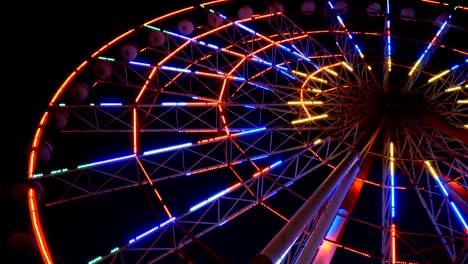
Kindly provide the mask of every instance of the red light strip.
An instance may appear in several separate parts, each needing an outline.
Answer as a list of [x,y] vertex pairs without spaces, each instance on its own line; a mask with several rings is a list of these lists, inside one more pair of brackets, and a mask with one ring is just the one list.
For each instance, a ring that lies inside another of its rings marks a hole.
[[172,218],[172,214],[170,212],[168,208],[165,204],[161,196],[157,190],[156,187],[149,176],[139,158],[136,158],[136,159],[146,178],[153,189],[158,199],[162,205],[167,214],[169,218]]
[[45,242],[44,234],[41,227],[38,210],[37,209],[37,204],[35,191],[32,187],[28,191],[28,197],[29,207],[32,225],[35,236],[37,242],[43,259],[46,264],[53,264],[50,252],[46,243]]

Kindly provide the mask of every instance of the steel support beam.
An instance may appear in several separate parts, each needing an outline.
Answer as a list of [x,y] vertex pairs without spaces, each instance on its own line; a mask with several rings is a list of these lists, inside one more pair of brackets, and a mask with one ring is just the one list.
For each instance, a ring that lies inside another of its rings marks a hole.
[[[252,259],[252,264],[276,263],[281,257],[295,241],[304,230],[310,222],[317,214],[320,208],[330,197],[346,176],[352,170],[353,166],[357,163],[360,158],[359,154],[353,151],[350,151],[335,169],[311,196],[301,207],[262,251]],[[324,238],[322,237],[320,241]]]
[[345,197],[349,190],[358,173],[360,168],[359,164],[355,163],[346,175],[344,175],[335,192],[329,202],[327,207],[315,227],[312,231],[305,245],[302,253],[299,257],[297,263],[302,264],[311,263],[313,260],[323,240],[331,226],[336,215],[345,198]]

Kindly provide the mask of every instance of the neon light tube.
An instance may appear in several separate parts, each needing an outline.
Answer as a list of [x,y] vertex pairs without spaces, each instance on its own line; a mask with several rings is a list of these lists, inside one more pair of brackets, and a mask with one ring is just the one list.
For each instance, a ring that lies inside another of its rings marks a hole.
[[226,194],[238,187],[241,183],[239,182],[224,190],[218,193],[203,201],[190,208],[189,211],[191,212],[195,211],[209,203]]
[[145,237],[152,233],[160,228],[161,228],[170,223],[176,220],[176,219],[177,218],[173,217],[168,220],[164,222],[159,225],[154,227],[147,231],[137,236],[133,239],[129,240],[129,244],[131,244],[139,240],[140,239]]
[[394,160],[394,146],[392,141],[390,144],[390,169],[391,187],[391,215],[393,219],[395,216],[395,191],[394,172],[394,165],[395,167]]
[[218,105],[218,103],[214,102],[164,102],[160,104],[163,106],[199,106],[214,105]]
[[290,105],[322,105],[323,103],[323,101],[288,101],[287,104]]
[[276,167],[282,163],[281,159],[280,161],[278,161],[271,165],[254,174],[253,177],[256,177],[263,173],[267,172],[271,170]]
[[174,71],[179,72],[187,73],[191,73],[191,70],[183,69],[184,68],[179,68],[167,66],[161,66],[160,68],[164,70]]
[[[388,70],[390,73],[391,69],[391,41],[390,24],[390,20],[387,20],[387,54],[388,58],[387,59]],[[387,0],[387,15],[389,12],[389,5]]]
[[[353,38],[352,33],[351,35],[347,28],[342,19],[338,14],[337,16],[336,16],[340,24],[343,28],[349,39],[352,40]],[[362,58],[364,58],[364,55],[361,50],[357,44],[354,44],[354,46],[358,52],[359,56]],[[328,0],[328,4],[333,11],[334,9],[334,8],[333,4],[329,1]]]
[[100,103],[100,106],[122,106],[122,103]]
[[147,63],[138,62],[134,61],[129,61],[129,64],[140,66],[148,67],[148,68],[152,67],[152,65]]
[[344,67],[350,71],[353,72],[353,68],[347,63],[344,61],[341,62]]
[[391,227],[391,231],[392,247],[392,263],[396,263],[396,243],[395,224],[392,224]]
[[432,82],[437,79],[451,72],[449,71],[451,70],[446,70],[441,73],[434,76],[428,80],[428,82]]
[[33,188],[29,188],[28,193],[29,208],[30,212],[32,225],[37,243],[42,257],[46,264],[53,264],[52,260],[51,255],[46,242],[44,236],[40,222],[39,214],[37,210],[37,203],[35,191]]
[[149,151],[144,152],[143,154],[144,156],[148,155],[151,155],[160,153],[169,151],[178,149],[187,147],[192,145],[192,143],[183,143],[185,144],[173,145],[175,146],[166,147]]
[[77,166],[78,169],[80,169],[95,166],[109,163],[119,161],[136,157],[136,154],[133,154],[129,155],[121,157],[111,159],[95,162],[86,164]]
[[465,229],[465,233],[467,233],[468,235],[468,226],[465,220],[462,216],[460,212],[456,206],[454,202],[450,202],[450,204],[453,210],[456,214],[460,221],[464,227]]
[[440,34],[447,24],[451,17],[451,14],[446,21],[445,21],[436,34],[436,35],[431,41],[426,48],[420,57],[412,68],[408,74],[410,77],[414,72],[425,56],[432,47]]
[[270,91],[271,91],[271,89],[267,87],[254,83],[249,82],[250,84],[256,87],[258,87],[265,90]]
[[322,119],[328,117],[328,114],[324,114],[320,115],[307,118],[295,120],[291,122],[291,124],[295,124],[304,123],[310,121],[316,120],[318,119]]
[[101,259],[102,261],[102,256],[99,256],[97,257],[92,260],[87,263],[89,264],[93,264],[99,262]]
[[460,90],[463,88],[461,86],[457,86],[457,87],[448,88],[444,91],[447,92],[451,92]]
[[432,166],[430,162],[430,161],[425,160],[427,161],[424,161],[428,168],[432,176],[436,181],[439,187],[442,191],[446,197],[449,197],[448,193],[443,184],[440,180],[438,175],[434,168]]
[[113,58],[111,58],[99,56],[98,59],[107,61],[111,61],[113,62],[116,60]]

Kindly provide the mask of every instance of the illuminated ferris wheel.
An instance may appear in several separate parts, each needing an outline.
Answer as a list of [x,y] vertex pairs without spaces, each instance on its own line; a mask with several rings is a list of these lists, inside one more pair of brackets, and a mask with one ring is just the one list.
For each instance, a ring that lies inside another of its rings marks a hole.
[[28,199],[32,224],[43,260],[48,263],[343,263],[344,258],[349,263],[463,263],[467,261],[468,225],[468,46],[462,40],[468,38],[467,6],[433,1],[415,1],[404,6],[403,1],[306,1],[299,3],[246,4],[220,0],[185,7],[156,18],[113,39],[76,68],[56,91],[39,123],[30,154]]

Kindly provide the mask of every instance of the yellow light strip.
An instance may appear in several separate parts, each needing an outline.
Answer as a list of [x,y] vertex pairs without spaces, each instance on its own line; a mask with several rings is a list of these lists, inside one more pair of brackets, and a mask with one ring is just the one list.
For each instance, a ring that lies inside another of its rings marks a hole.
[[353,72],[353,68],[347,63],[344,61],[342,61],[341,64],[347,69],[352,72]]
[[320,119],[322,119],[328,117],[328,114],[323,114],[321,115],[315,116],[307,118],[295,120],[290,123],[293,124],[297,124],[306,122],[315,120]]
[[338,73],[328,68],[325,68],[325,72],[326,71],[331,74],[335,76],[338,76]]
[[292,70],[292,74],[293,73],[300,76],[305,77],[307,77],[307,73],[306,75],[305,73],[294,70]]
[[309,79],[315,80],[323,83],[328,83],[327,80],[326,80],[312,76],[309,76]]
[[318,145],[318,144],[322,143],[322,139],[318,139],[313,142],[314,145]]
[[462,88],[461,86],[457,86],[455,87],[448,88],[444,91],[447,92],[451,92],[459,90],[463,89]]
[[396,262],[396,245],[395,224],[392,224],[391,229],[392,245],[392,263],[395,264]]
[[457,103],[460,104],[468,104],[468,99],[465,99],[461,100],[457,100]]
[[312,88],[307,88],[307,91],[311,91],[317,93],[322,93],[322,90],[320,89],[314,88],[310,89]]
[[431,174],[434,178],[438,178],[438,175],[434,168],[432,166],[430,162],[431,161],[425,160],[424,162],[427,166]]
[[437,75],[436,75],[428,80],[428,82],[431,82],[451,72],[450,71],[448,68],[447,70],[446,70],[441,73]]
[[395,169],[395,165],[394,162],[395,162],[394,155],[394,146],[393,142],[390,142],[390,170],[391,174],[394,174]]

